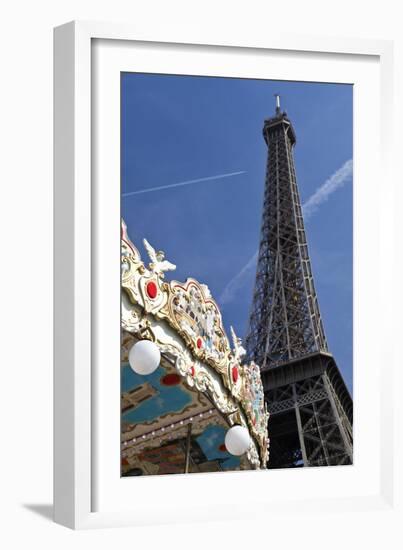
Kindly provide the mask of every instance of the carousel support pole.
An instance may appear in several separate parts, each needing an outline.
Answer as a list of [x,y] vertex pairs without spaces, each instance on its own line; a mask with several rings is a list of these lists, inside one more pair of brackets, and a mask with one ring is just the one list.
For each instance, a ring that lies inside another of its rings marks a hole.
[[187,428],[187,432],[186,451],[185,470],[184,473],[188,473],[189,471],[190,451],[191,441],[191,437],[192,425],[193,424],[189,423]]

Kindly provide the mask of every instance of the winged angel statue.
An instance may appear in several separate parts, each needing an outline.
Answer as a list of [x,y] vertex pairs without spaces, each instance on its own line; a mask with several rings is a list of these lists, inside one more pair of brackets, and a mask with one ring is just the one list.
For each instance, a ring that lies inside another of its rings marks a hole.
[[236,360],[241,361],[242,357],[246,355],[246,351],[244,347],[242,346],[242,342],[241,338],[237,337],[237,336],[232,326],[230,327],[234,348],[234,355],[236,359]]
[[176,265],[166,260],[165,259],[165,255],[163,251],[156,252],[155,250],[146,239],[143,239],[143,243],[151,261],[149,265],[150,270],[158,275],[163,279],[165,271],[172,271],[176,269]]

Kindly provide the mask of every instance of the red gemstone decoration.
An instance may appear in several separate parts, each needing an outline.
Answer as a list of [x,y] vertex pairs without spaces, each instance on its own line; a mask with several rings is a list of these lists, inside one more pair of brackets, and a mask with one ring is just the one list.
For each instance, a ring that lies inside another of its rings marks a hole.
[[221,452],[226,452],[227,450],[225,444],[223,443],[224,444],[220,444],[219,447],[218,447]]
[[193,378],[195,375],[195,369],[193,365],[190,367],[190,371]]
[[196,344],[198,349],[200,349],[202,346],[203,342],[201,338],[198,338]]
[[174,373],[169,373],[171,374],[167,374],[161,378],[161,384],[167,386],[174,386],[180,384],[181,378],[178,374]]
[[149,281],[146,285],[146,291],[149,298],[154,299],[156,298],[158,291],[158,289],[156,283],[153,281]]
[[232,369],[232,378],[234,383],[236,383],[238,379],[239,375],[239,372],[237,367],[235,365]]

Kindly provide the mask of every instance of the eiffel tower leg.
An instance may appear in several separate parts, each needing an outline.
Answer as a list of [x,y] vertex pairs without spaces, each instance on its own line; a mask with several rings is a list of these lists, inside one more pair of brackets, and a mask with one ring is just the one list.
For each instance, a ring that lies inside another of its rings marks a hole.
[[295,384],[293,384],[294,405],[297,423],[298,430],[298,434],[299,438],[304,466],[308,466],[308,460],[305,445],[302,427],[301,417],[298,404],[298,400],[296,390]]
[[341,436],[343,440],[346,452],[349,458],[351,465],[353,462],[353,452],[352,441],[348,435],[347,431],[341,420],[341,416],[335,402],[335,400],[331,385],[326,374],[323,374],[323,380],[329,396],[329,400],[331,404],[334,416],[338,425]]
[[299,384],[299,391],[297,409],[300,420],[299,431],[304,443],[306,458],[303,462],[308,466],[352,464],[352,451],[335,405],[331,389],[325,374]]

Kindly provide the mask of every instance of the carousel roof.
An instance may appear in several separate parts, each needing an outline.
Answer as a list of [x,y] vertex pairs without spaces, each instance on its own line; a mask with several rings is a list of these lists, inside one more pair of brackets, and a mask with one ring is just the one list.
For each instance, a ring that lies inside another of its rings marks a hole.
[[[138,250],[129,239],[123,222],[122,230],[122,475],[132,475],[158,473],[182,473],[186,453],[186,440],[190,442],[190,472],[264,468],[268,459],[267,414],[259,368],[254,363],[244,364],[245,349],[231,327],[233,345],[231,346],[223,325],[220,311],[207,286],[191,278],[185,282],[165,281],[165,272],[174,270],[175,266],[164,258],[164,252],[158,252],[144,239],[144,245],[150,258],[148,266],[143,263]],[[161,352],[161,361],[157,370],[148,375],[137,375],[128,364],[128,354],[134,343],[145,339],[154,342]],[[245,426],[250,434],[250,445],[244,456],[234,456],[228,452],[223,440],[228,428],[235,425]]]

